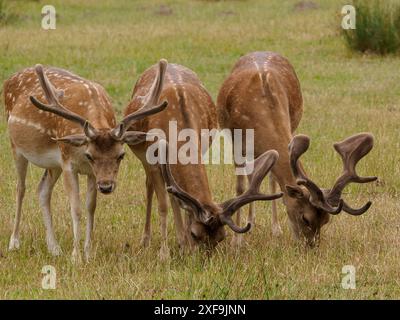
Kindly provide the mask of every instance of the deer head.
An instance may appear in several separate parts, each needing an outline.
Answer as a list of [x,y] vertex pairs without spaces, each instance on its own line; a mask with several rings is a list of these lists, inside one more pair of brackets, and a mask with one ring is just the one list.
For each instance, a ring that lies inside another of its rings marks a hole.
[[56,142],[67,144],[74,147],[83,147],[85,156],[91,167],[96,178],[97,186],[99,191],[105,194],[109,194],[115,189],[116,183],[116,176],[118,172],[120,163],[125,154],[123,146],[124,143],[132,145],[143,142],[146,138],[146,133],[134,131],[127,131],[131,124],[148,116],[159,112],[163,110],[167,107],[167,102],[158,103],[164,80],[165,71],[167,66],[167,60],[160,60],[158,72],[150,91],[143,99],[143,107],[137,111],[127,116],[114,128],[96,128],[86,119],[64,107],[59,99],[63,96],[63,92],[55,89],[44,72],[42,65],[36,65],[35,69],[48,104],[44,104],[34,97],[30,95],[30,100],[34,106],[44,111],[52,113],[77,124],[81,126],[83,130],[83,134],[70,135],[56,138]]
[[[167,191],[172,194],[181,201],[183,207],[192,213],[192,220],[190,224],[190,232],[191,240],[196,244],[204,243],[213,247],[225,238],[225,233],[224,226],[226,225],[236,233],[247,233],[251,228],[250,222],[244,227],[240,227],[235,224],[232,219],[232,215],[241,207],[253,201],[268,200],[273,200],[282,197],[283,193],[268,195],[260,193],[260,187],[263,180],[276,162],[279,156],[275,150],[271,150],[266,152],[256,159],[252,165],[254,169],[253,178],[247,191],[239,196],[219,204],[205,205],[195,198],[186,192],[178,185],[173,176],[169,164],[161,164],[161,170],[167,187]],[[168,160],[168,144],[165,140],[161,140],[159,149],[165,155]]]
[[368,133],[361,133],[352,136],[338,143],[334,143],[334,147],[341,157],[343,162],[343,170],[342,174],[336,181],[334,185],[331,189],[321,189],[310,179],[306,175],[298,162],[299,157],[308,150],[310,142],[309,137],[304,135],[298,135],[293,138],[289,145],[290,164],[292,172],[297,182],[297,186],[286,185],[287,196],[285,200],[293,230],[296,236],[303,236],[306,240],[308,245],[313,246],[318,242],[321,227],[329,221],[330,215],[336,215],[342,212],[357,216],[366,212],[371,207],[371,201],[367,202],[363,207],[356,209],[349,206],[342,198],[342,193],[345,187],[351,182],[358,183],[366,183],[375,181],[378,177],[359,177],[356,172],[356,165],[363,157],[369,153],[373,146],[373,136]]

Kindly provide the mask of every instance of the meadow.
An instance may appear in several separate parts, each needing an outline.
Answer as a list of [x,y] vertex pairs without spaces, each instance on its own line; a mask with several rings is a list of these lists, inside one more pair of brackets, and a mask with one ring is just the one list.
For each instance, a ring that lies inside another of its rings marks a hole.
[[[380,176],[376,183],[347,187],[345,196],[353,205],[363,205],[369,198],[374,203],[364,216],[354,217],[343,213],[334,217],[323,230],[321,245],[314,250],[306,250],[291,238],[283,205],[279,202],[279,218],[284,232],[281,238],[273,238],[271,232],[271,207],[269,203],[256,203],[256,228],[245,236],[245,244],[239,249],[230,246],[231,233],[210,257],[201,251],[188,255],[181,255],[175,238],[172,211],[169,217],[169,238],[172,259],[165,263],[158,259],[160,240],[157,211],[154,203],[151,246],[145,250],[139,245],[145,218],[145,174],[139,161],[128,151],[120,171],[117,190],[110,196],[98,196],[94,236],[94,256],[90,263],[74,265],[70,258],[73,237],[67,198],[59,180],[53,195],[53,217],[57,237],[64,253],[61,257],[53,257],[47,253],[44,227],[36,193],[42,170],[29,166],[23,212],[20,251],[7,251],[15,208],[15,173],[4,115],[0,122],[0,299],[9,299],[318,299],[379,299],[400,297],[400,222],[399,218],[400,158],[399,148],[400,98],[399,55],[380,56],[350,52],[343,40],[340,29],[342,6],[348,2],[343,0],[315,1],[313,6],[299,5],[297,0],[202,1],[198,0],[100,0],[51,0],[57,11],[57,30],[41,30],[41,7],[49,2],[28,1],[4,1],[9,19],[0,25],[0,83],[21,69],[39,63],[65,68],[103,85],[111,97],[119,119],[130,97],[134,83],[142,72],[161,58],[187,66],[196,72],[214,98],[233,65],[241,55],[253,51],[266,50],[279,52],[291,61],[299,77],[304,98],[304,114],[297,132],[309,135],[312,140],[311,148],[304,157],[303,162],[310,176],[322,186],[330,187],[341,172],[341,161],[331,145],[354,133],[369,131],[375,135],[375,147],[360,164],[359,174]],[[216,201],[222,201],[235,194],[235,179],[233,167],[229,165],[208,165],[209,179]],[[41,269],[46,265],[53,265],[58,273],[56,290],[43,290]],[[342,289],[342,269],[346,264],[356,267],[356,290]],[[81,179],[81,190],[85,190],[85,179]],[[81,225],[83,230],[86,220],[84,214]]]

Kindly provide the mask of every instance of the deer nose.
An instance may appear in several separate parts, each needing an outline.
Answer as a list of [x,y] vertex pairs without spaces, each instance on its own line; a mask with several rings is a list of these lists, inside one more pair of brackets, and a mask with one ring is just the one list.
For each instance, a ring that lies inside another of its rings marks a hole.
[[114,190],[114,186],[115,186],[114,182],[110,181],[102,181],[97,183],[98,189],[101,193],[105,194],[109,194],[110,193]]

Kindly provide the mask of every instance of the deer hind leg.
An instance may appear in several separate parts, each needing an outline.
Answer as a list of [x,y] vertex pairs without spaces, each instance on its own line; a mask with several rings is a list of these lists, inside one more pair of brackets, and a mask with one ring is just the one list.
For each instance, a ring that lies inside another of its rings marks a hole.
[[152,182],[155,189],[156,194],[158,202],[158,209],[160,217],[160,226],[162,241],[159,255],[161,260],[164,261],[168,260],[170,256],[169,251],[167,240],[167,215],[168,209],[167,194],[161,172],[158,170],[152,172]]
[[51,208],[51,198],[53,189],[62,171],[61,169],[46,169],[40,183],[39,184],[38,189],[39,203],[42,211],[44,223],[46,230],[46,241],[48,250],[53,256],[57,256],[62,253],[61,249],[55,237],[52,219]]
[[93,233],[94,220],[94,216],[96,208],[97,202],[97,197],[96,178],[91,175],[87,177],[87,192],[86,199],[87,217],[86,234],[84,248],[84,252],[86,261],[89,261],[91,254],[91,245],[92,241],[91,241]]
[[78,174],[73,172],[69,169],[63,170],[64,186],[65,190],[69,198],[73,229],[74,240],[73,247],[72,258],[72,262],[77,263],[81,262],[80,245],[80,236],[81,238],[80,230],[81,206],[79,192],[79,185]]
[[[272,235],[276,237],[280,237],[283,233],[280,225],[279,222],[277,214],[277,200],[273,200],[272,203]],[[276,180],[272,177],[274,176],[270,175],[269,180],[271,193],[273,194],[276,193],[276,184],[277,186]]]
[[[237,175],[236,190],[236,195],[238,196],[245,192],[245,176],[243,175]],[[234,233],[233,238],[232,236],[231,244],[235,246],[240,246],[242,243],[243,234]],[[239,225],[241,224],[241,209],[238,209],[236,213],[236,224]]]
[[154,186],[151,179],[150,175],[146,173],[146,216],[145,225],[141,241],[141,245],[144,247],[148,247],[150,243],[151,235],[151,219],[152,207],[152,203],[154,192]]
[[25,194],[25,183],[28,163],[27,159],[20,154],[14,151],[14,157],[17,174],[17,183],[16,188],[17,192],[16,197],[16,210],[13,231],[10,239],[9,246],[9,250],[19,249],[20,245],[19,238],[19,229],[21,217],[23,199]]

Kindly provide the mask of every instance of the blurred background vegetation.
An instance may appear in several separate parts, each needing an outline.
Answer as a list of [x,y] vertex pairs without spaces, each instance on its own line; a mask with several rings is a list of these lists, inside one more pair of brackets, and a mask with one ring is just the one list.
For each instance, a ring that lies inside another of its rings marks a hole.
[[367,53],[374,53],[381,54],[398,53],[400,48],[400,0],[358,0],[353,2],[356,12],[356,29],[343,30],[344,37],[350,49]]

